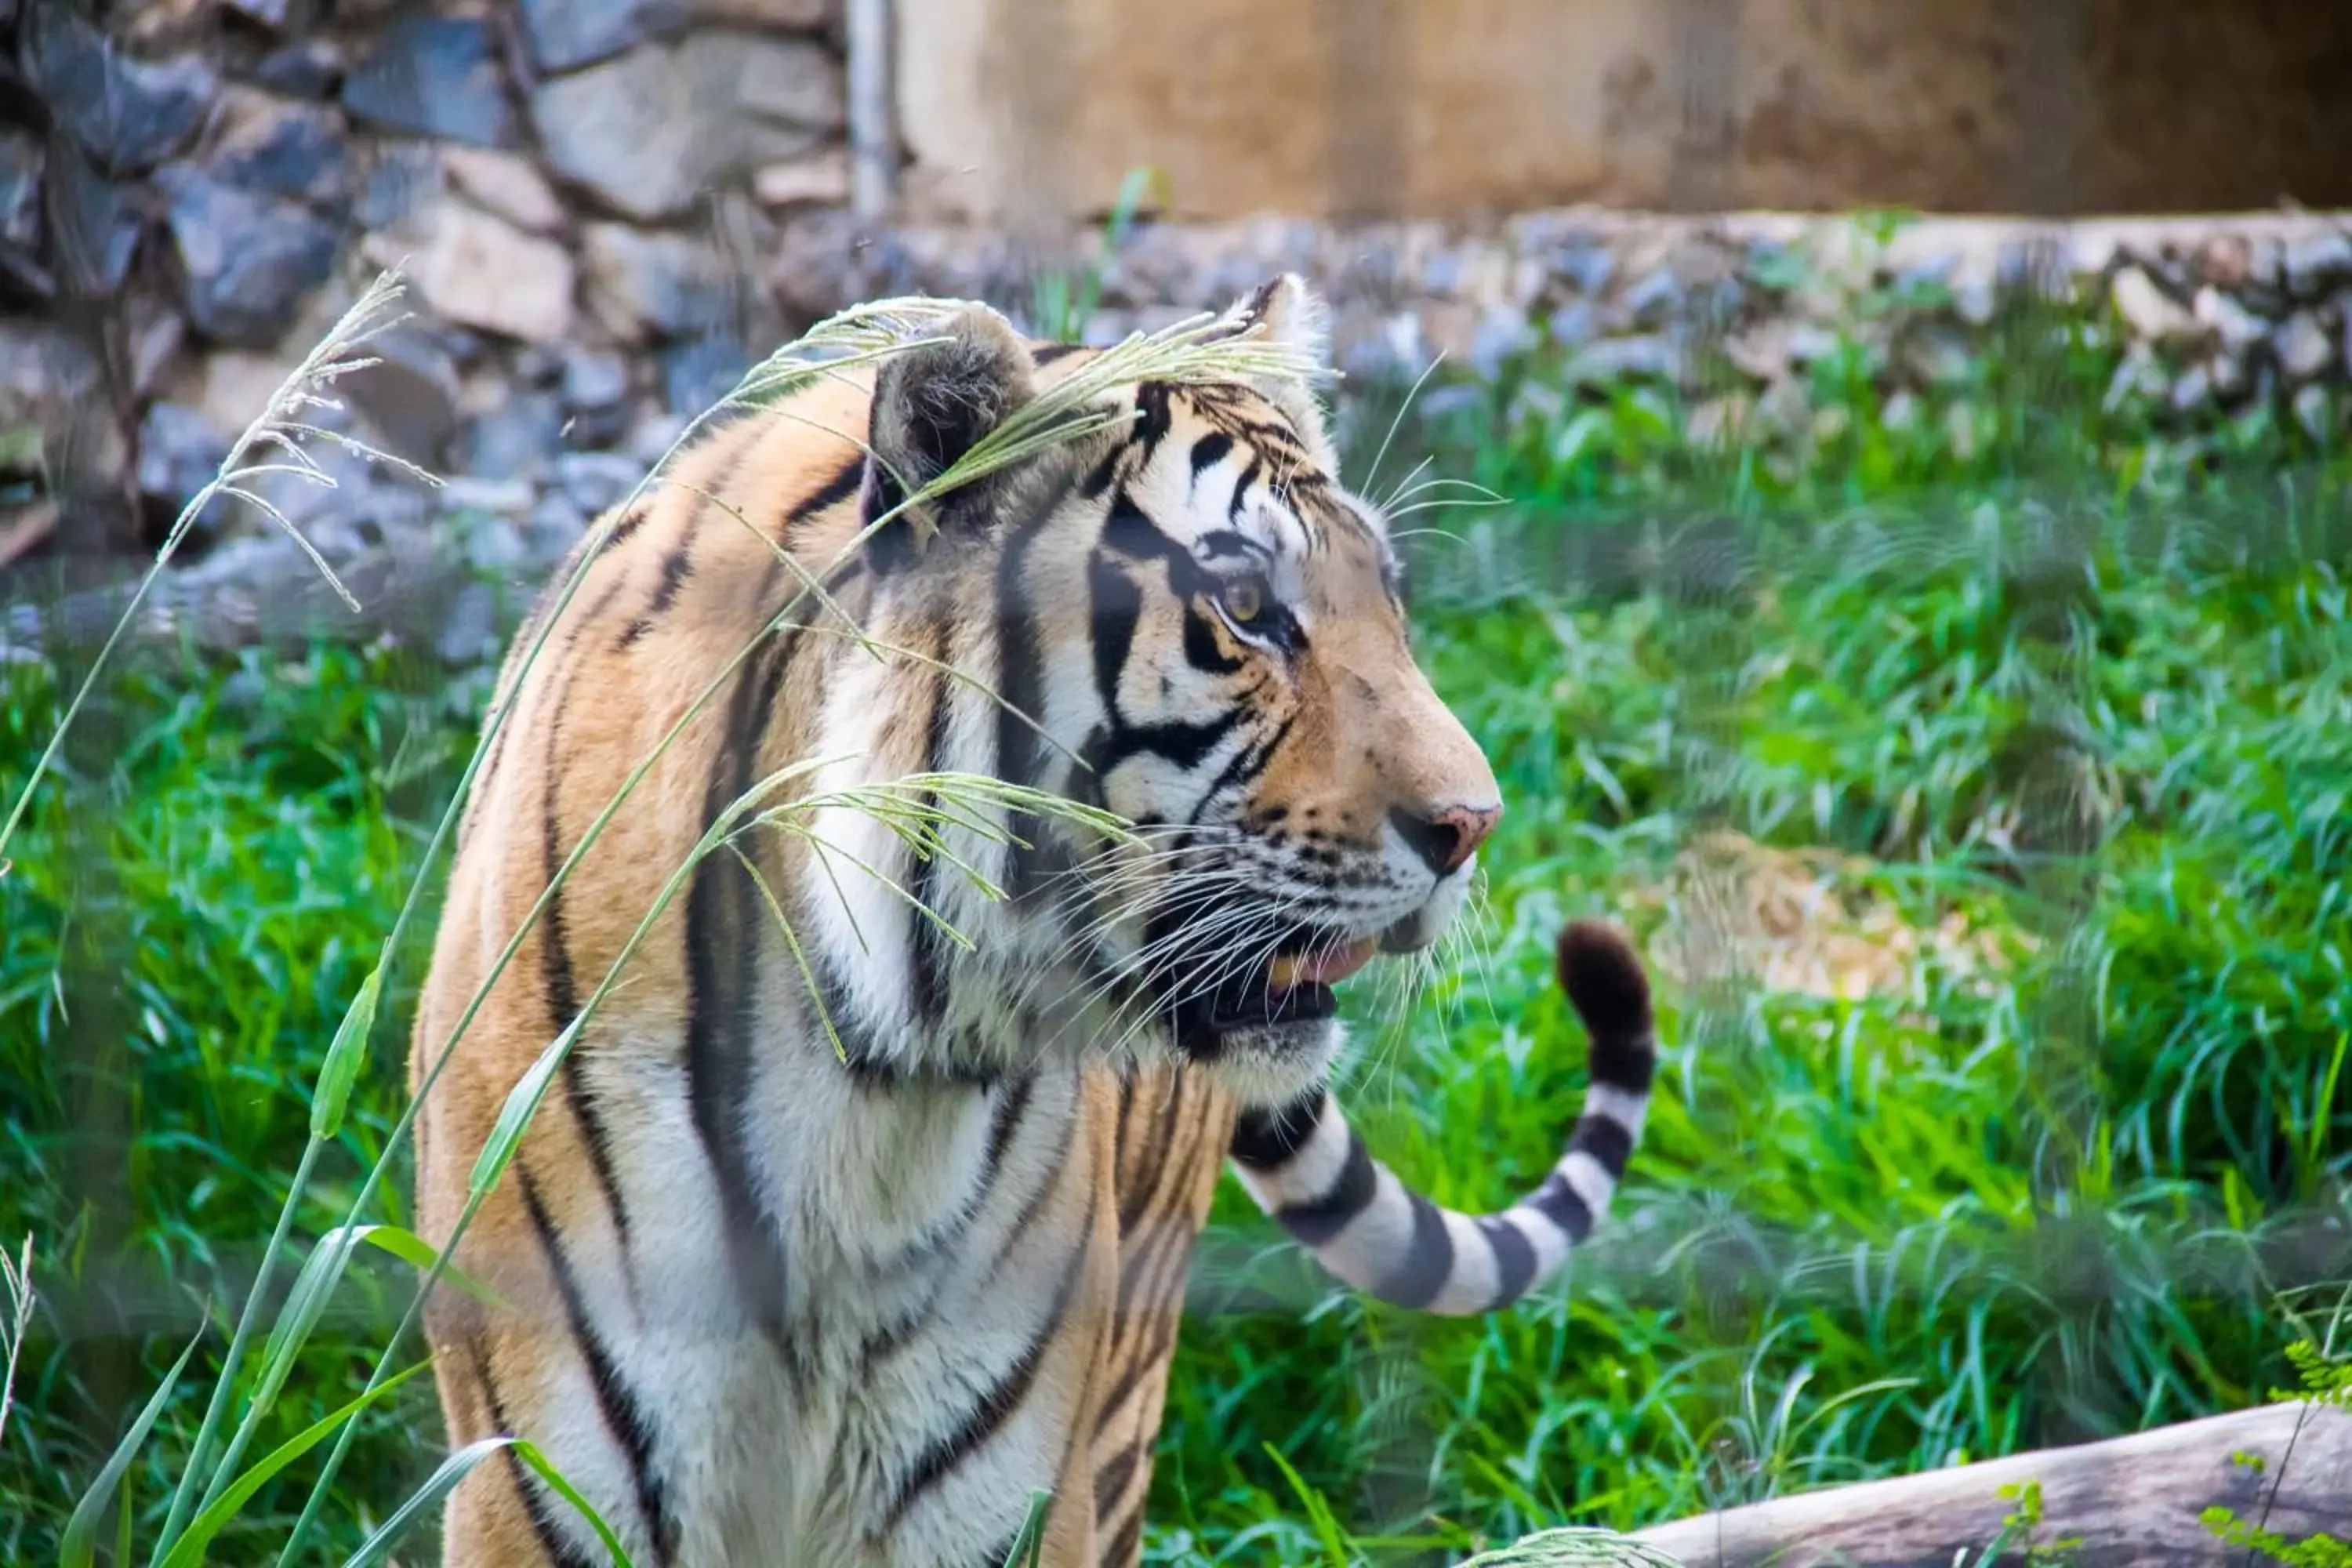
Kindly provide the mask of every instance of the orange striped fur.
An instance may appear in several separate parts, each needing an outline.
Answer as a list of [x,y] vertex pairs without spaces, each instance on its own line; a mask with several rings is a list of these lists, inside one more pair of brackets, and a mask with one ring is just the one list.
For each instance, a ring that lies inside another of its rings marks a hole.
[[[1502,1306],[1549,1276],[1601,1214],[1638,1135],[1652,1063],[1646,987],[1623,944],[1585,927],[1562,942],[1561,974],[1595,1038],[1593,1098],[1545,1187],[1496,1216],[1438,1210],[1373,1161],[1323,1089],[1339,1039],[1328,987],[1373,950],[1424,947],[1454,915],[1499,802],[1484,758],[1413,668],[1383,524],[1337,484],[1320,410],[1292,383],[1125,386],[1105,395],[1123,422],[856,536],[1085,353],[1024,342],[976,308],[950,320],[944,342],[828,379],[701,439],[637,505],[591,530],[584,580],[559,614],[550,595],[518,637],[495,698],[507,711],[471,792],[414,1040],[412,1084],[449,1052],[418,1121],[420,1229],[438,1244],[457,1228],[475,1162],[515,1084],[604,987],[520,1149],[456,1250],[502,1304],[444,1291],[427,1322],[451,1443],[516,1433],[544,1450],[644,1565],[864,1563],[973,1568],[1000,1562],[1036,1488],[1053,1493],[1044,1563],[1134,1563],[1191,1250],[1229,1155],[1257,1198],[1345,1280],[1441,1312]],[[453,1565],[604,1563],[595,1535],[509,1454],[477,1468],[448,1505],[444,1560]],[[1139,826],[1143,847],[984,802],[925,856],[840,798],[845,790],[940,803],[911,777],[942,772],[994,777],[1101,806]],[[1232,330],[1318,344],[1316,301],[1288,278],[1237,306]],[[694,847],[748,789],[794,768],[770,803],[797,803],[781,826],[751,824],[692,867]],[[684,725],[559,883],[556,873],[680,721]],[[667,884],[675,896],[621,961]]]

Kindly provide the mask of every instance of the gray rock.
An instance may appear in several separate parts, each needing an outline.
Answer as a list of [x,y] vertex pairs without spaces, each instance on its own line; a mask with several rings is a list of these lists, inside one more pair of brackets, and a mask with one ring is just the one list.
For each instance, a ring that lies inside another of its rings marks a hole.
[[670,45],[646,45],[572,75],[544,81],[533,95],[532,110],[549,166],[622,214],[647,222],[680,215],[712,186],[744,178],[763,164],[808,153],[841,128],[844,111],[840,65],[825,47],[811,41],[708,31]]
[[2210,376],[2205,367],[2196,366],[2186,371],[2173,384],[2169,394],[2169,403],[2175,412],[2185,415],[2195,413],[2212,401],[2214,394]]
[[564,441],[562,406],[547,393],[520,393],[499,400],[488,411],[467,423],[457,456],[458,465],[467,473],[479,476],[510,476],[520,480],[537,477],[547,470]]
[[1678,357],[1673,345],[1661,335],[1640,335],[1601,340],[1586,346],[1574,356],[1575,373],[1580,379],[1601,381],[1670,377],[1677,372]]
[[20,247],[29,252],[38,247],[42,225],[41,196],[45,158],[42,144],[28,132],[14,128],[0,128],[0,243]]
[[340,47],[330,39],[307,38],[282,46],[264,56],[255,66],[251,79],[259,87],[290,98],[305,100],[325,99],[333,95],[343,73],[343,58]]
[[583,295],[589,310],[614,336],[631,342],[650,337],[678,337],[704,331],[728,313],[723,265],[716,251],[688,234],[646,233],[621,224],[594,224],[586,228],[583,245]]
[[371,147],[352,214],[353,221],[364,230],[378,231],[400,226],[442,195],[441,164],[431,146],[403,142],[379,142]]
[[2239,303],[2230,293],[2210,286],[2200,289],[2193,299],[2193,311],[2198,321],[2214,334],[2225,354],[2241,358],[2270,334],[2266,324]]
[[2341,229],[2328,228],[2297,237],[2287,245],[2282,264],[2287,288],[2296,300],[2314,300],[2325,294],[2337,282],[2352,273],[2352,237]]
[[573,349],[565,355],[562,382],[562,395],[570,423],[568,440],[581,448],[600,448],[613,445],[625,436],[630,420],[630,376],[627,363],[618,354],[586,349]]
[[379,266],[397,265],[404,258],[418,297],[445,321],[524,341],[560,342],[571,333],[574,317],[575,268],[570,250],[555,240],[529,234],[454,195],[443,195],[419,205],[394,226],[368,235],[362,247]]
[[2336,345],[2313,311],[2297,311],[2278,330],[2275,345],[2280,368],[2292,383],[2307,383],[2323,374],[2336,359]]
[[369,422],[391,453],[432,470],[442,467],[457,427],[457,374],[454,358],[444,343],[417,323],[406,323],[371,341],[367,355],[379,363],[344,376],[337,384],[352,408]]
[[1481,375],[1490,378],[1499,374],[1506,362],[1528,350],[1536,342],[1536,335],[1523,313],[1499,305],[1482,314],[1474,334],[1469,361]]
[[2304,385],[2294,395],[2292,411],[2297,422],[2314,441],[2326,441],[2331,437],[2335,424],[2334,395],[2329,388],[2316,384]]
[[508,103],[488,26],[478,21],[410,14],[388,26],[367,58],[352,70],[343,86],[342,101],[352,116],[377,127],[489,148],[507,147],[516,141],[516,125]]
[[1904,345],[1903,361],[1912,374],[1927,385],[1944,387],[1961,385],[1970,379],[1977,357],[1971,340],[1958,329],[1930,325],[1909,337]]
[[56,144],[46,169],[49,194],[47,216],[49,261],[60,280],[82,296],[112,296],[127,279],[143,224],[130,197],[74,145]]
[[691,19],[688,7],[679,0],[521,0],[521,8],[534,61],[541,71],[556,75],[609,59],[639,43],[683,32]]
[[1589,341],[1596,335],[1599,329],[1596,313],[1590,302],[1576,300],[1559,307],[1550,313],[1547,322],[1549,338],[1556,345],[1571,346]]
[[149,170],[181,151],[196,131],[220,86],[216,75],[201,58],[190,57],[157,63],[129,58],[74,6],[54,3],[36,5],[21,47],[27,77],[59,123],[100,166],[119,175]]
[[527,479],[467,475],[450,478],[444,482],[439,494],[440,510],[446,513],[479,514],[481,526],[469,531],[469,557],[479,566],[510,565],[520,554],[520,537],[486,525],[506,517],[524,515],[533,508],[537,492]]
[[1606,247],[1593,245],[1570,245],[1561,247],[1553,259],[1552,269],[1581,295],[1595,296],[1609,284],[1615,272],[1616,258]]
[[186,338],[186,324],[173,305],[143,287],[131,292],[122,303],[121,313],[134,395],[143,400],[155,393],[166,370],[174,363]]
[[495,657],[499,647],[497,596],[489,584],[473,581],[460,588],[447,609],[435,639],[435,651],[444,662],[455,665],[470,664]]
[[588,518],[564,490],[552,489],[541,494],[521,535],[528,563],[540,570],[562,559],[587,529]]
[[283,33],[291,29],[299,22],[308,20],[308,6],[299,0],[224,0],[228,8],[274,32]]
[[512,372],[520,381],[535,387],[550,387],[560,382],[563,369],[563,353],[553,345],[526,344],[516,351],[511,362]]
[[198,410],[177,403],[160,402],[148,408],[139,430],[137,472],[142,495],[175,510],[212,480],[228,454],[230,445]]
[[1682,301],[1684,289],[1670,268],[1661,267],[1642,277],[1625,290],[1617,304],[1626,318],[1641,325],[1653,326],[1660,324],[1675,312]]
[[723,331],[670,345],[659,351],[664,393],[669,406],[694,414],[701,413],[730,393],[750,368],[749,357],[740,342]]
[[183,165],[164,171],[168,224],[183,271],[186,313],[200,331],[217,341],[255,347],[272,345],[285,333],[306,297],[331,274],[338,252],[338,233],[300,204],[231,186]]
[[206,167],[215,177],[243,188],[332,208],[348,202],[354,192],[355,176],[340,115],[320,105],[286,102],[250,93],[234,95]]
[[562,385],[565,405],[575,415],[625,406],[629,392],[628,363],[618,353],[586,348],[572,348],[562,356]]
[[2145,270],[2136,267],[2121,269],[2111,283],[2113,303],[2131,331],[2140,339],[2159,342],[2194,335],[2199,323],[2191,311],[2164,291]]
[[672,409],[645,409],[628,429],[628,456],[648,468],[667,456],[671,446],[685,430],[692,414],[679,414]]
[[585,515],[595,516],[626,497],[646,471],[646,465],[629,456],[608,453],[567,452],[555,458],[557,479],[568,499]]

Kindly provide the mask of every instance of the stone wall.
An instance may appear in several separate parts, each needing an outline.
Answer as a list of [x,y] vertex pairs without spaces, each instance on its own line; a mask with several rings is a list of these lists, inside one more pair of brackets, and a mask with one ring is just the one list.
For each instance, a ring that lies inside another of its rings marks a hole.
[[[0,568],[19,558],[113,572],[151,544],[282,379],[381,266],[405,264],[415,318],[377,345],[384,363],[341,384],[351,432],[447,479],[437,489],[320,444],[336,489],[264,483],[380,616],[423,617],[453,658],[495,638],[480,594],[411,595],[417,573],[537,577],[751,358],[846,302],[904,291],[985,298],[1021,313],[1041,267],[1102,266],[1097,339],[1225,304],[1278,268],[1303,271],[1335,300],[1342,363],[1353,373],[1417,374],[1435,353],[1482,372],[1537,342],[1561,349],[1589,382],[1680,384],[1696,436],[1760,415],[1760,437],[1804,424],[1806,367],[1857,336],[1890,409],[1961,376],[1998,321],[2003,280],[2034,272],[2115,355],[2114,401],[2191,426],[2263,406],[2321,435],[2342,428],[2352,384],[2352,221],[2301,212],[2060,224],[1947,217],[1899,226],[1757,213],[1689,218],[1579,206],[1461,223],[1147,222],[1107,258],[1096,235],[959,223],[866,223],[847,213],[839,0],[439,0],[429,12],[330,0],[149,0],[96,25],[57,0],[0,0]],[[224,503],[208,516],[163,605],[204,603],[199,634],[342,612],[259,511]]]
[[[270,394],[381,266],[404,265],[415,319],[383,343],[386,364],[346,383],[356,417],[404,458],[526,497],[550,475],[572,476],[541,510],[541,533],[562,535],[663,432],[664,409],[705,404],[785,327],[756,276],[796,216],[847,197],[840,0],[438,0],[425,7],[361,0],[137,0],[98,17],[73,0],[0,0],[0,433],[20,469],[34,428],[54,484],[54,510],[0,522],[0,562],[47,533],[50,552],[112,553],[177,510]],[[360,544],[418,498],[351,470],[341,491],[302,494],[303,510],[329,548]]]
[[1059,250],[955,225],[858,236],[848,220],[814,216],[793,233],[771,270],[779,296],[804,314],[843,300],[915,292],[984,298],[1018,313],[1043,258],[1065,268],[1099,268],[1101,305],[1088,334],[1102,341],[1225,305],[1275,270],[1298,270],[1328,293],[1341,366],[1360,375],[1413,375],[1440,353],[1457,367],[1490,374],[1507,356],[1544,343],[1572,356],[1574,372],[1595,381],[1672,383],[1695,395],[1801,410],[1805,367],[1854,341],[1888,399],[1954,381],[1999,329],[2001,302],[2031,290],[2114,357],[2113,407],[2193,428],[2263,405],[2322,436],[2339,430],[2352,398],[2352,215],[2292,213],[2042,223],[2011,219],[1936,218],[1900,223],[1759,212],[1689,216],[1581,208],[1527,213],[1496,224],[1323,225],[1299,219],[1142,226],[1110,255],[1092,237]]

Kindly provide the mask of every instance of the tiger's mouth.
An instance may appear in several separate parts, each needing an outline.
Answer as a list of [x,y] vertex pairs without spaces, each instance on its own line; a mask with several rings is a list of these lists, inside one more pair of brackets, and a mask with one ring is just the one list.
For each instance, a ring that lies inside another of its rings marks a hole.
[[1207,999],[1206,1025],[1217,1033],[1327,1020],[1337,1015],[1337,985],[1369,963],[1379,949],[1375,939],[1339,939],[1328,933],[1307,932],[1284,942],[1266,962],[1223,982]]

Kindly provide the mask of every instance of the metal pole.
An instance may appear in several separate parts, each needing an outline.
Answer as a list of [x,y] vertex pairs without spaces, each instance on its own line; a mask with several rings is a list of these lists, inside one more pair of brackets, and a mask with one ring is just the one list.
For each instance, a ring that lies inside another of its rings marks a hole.
[[848,0],[845,17],[845,43],[848,123],[852,172],[852,208],[860,218],[879,218],[891,205],[898,159],[892,98],[892,19],[890,0]]

